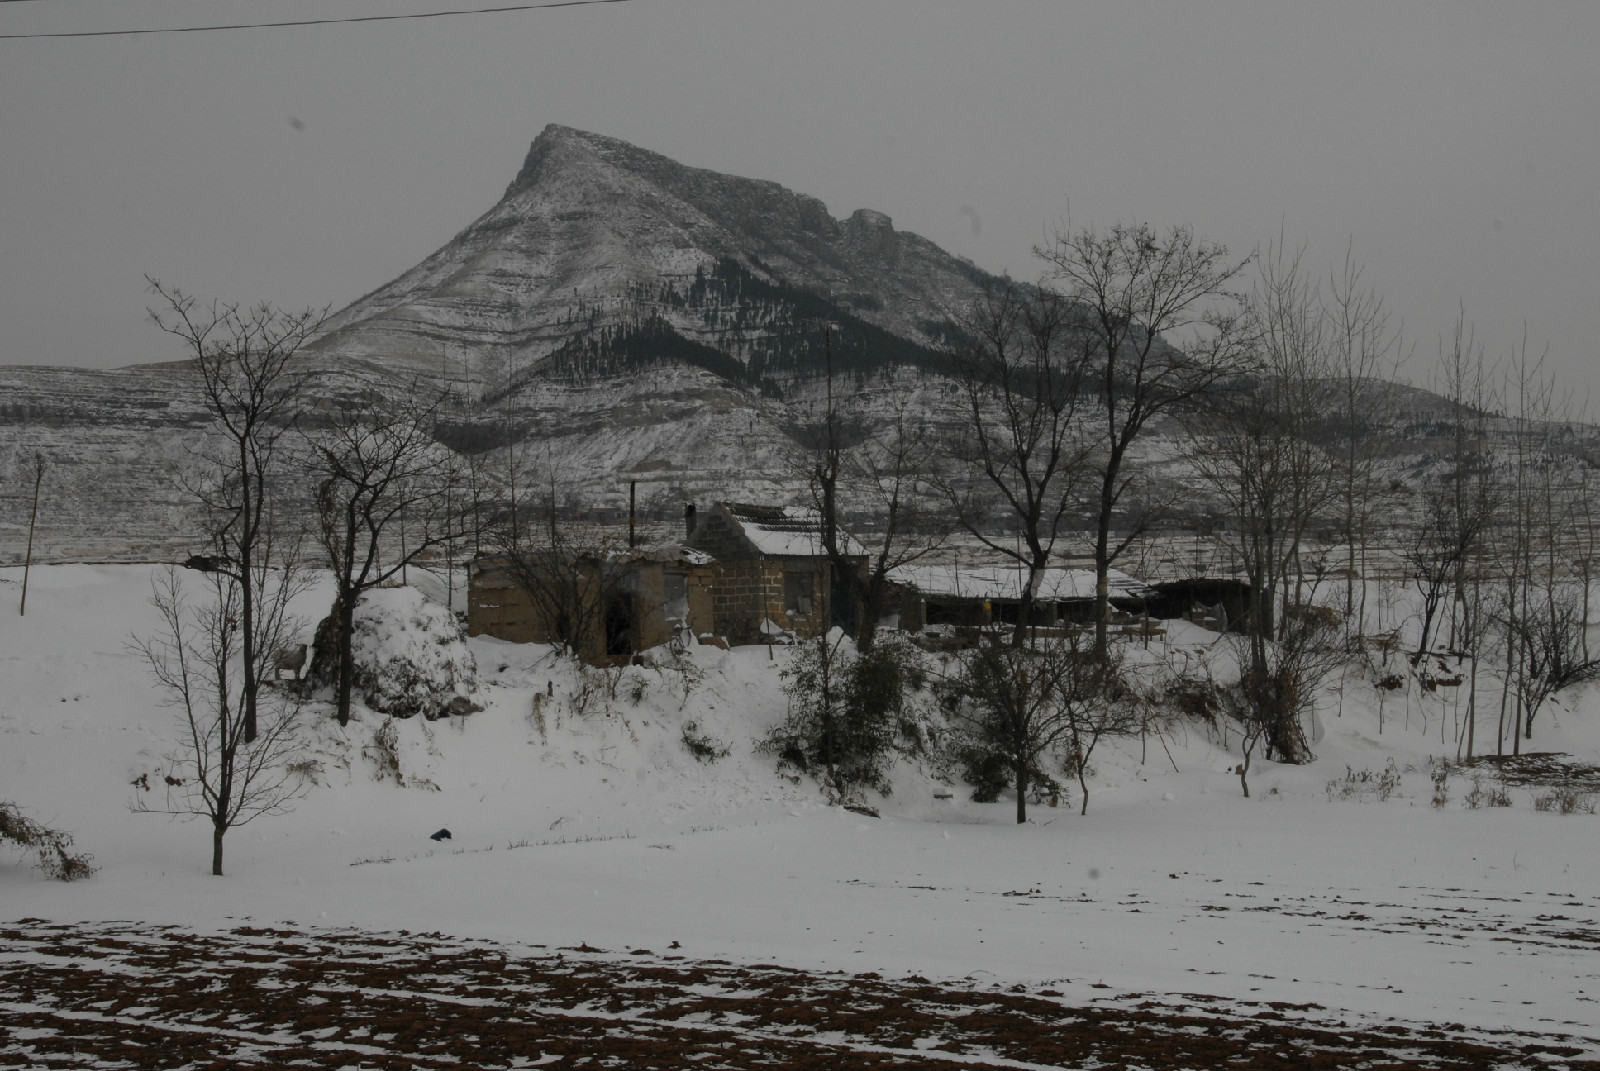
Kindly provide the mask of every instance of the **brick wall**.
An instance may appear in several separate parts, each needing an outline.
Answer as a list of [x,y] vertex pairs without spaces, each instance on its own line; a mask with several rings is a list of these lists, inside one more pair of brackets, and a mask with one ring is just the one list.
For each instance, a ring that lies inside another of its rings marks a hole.
[[707,590],[711,607],[712,631],[736,645],[764,642],[761,627],[763,621],[769,619],[787,628],[787,620],[783,612],[783,563],[771,561],[734,561],[713,563],[703,568],[709,572]]
[[548,642],[544,630],[539,628],[532,605],[525,591],[511,581],[503,571],[474,563],[469,569],[469,582],[467,600],[468,634],[472,636],[486,635],[512,642]]

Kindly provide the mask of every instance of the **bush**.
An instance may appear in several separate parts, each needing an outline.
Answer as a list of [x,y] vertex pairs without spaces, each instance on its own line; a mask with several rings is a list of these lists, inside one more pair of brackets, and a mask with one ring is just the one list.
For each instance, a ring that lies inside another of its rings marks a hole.
[[700,731],[696,722],[690,721],[684,724],[681,735],[684,744],[697,760],[704,762],[714,762],[731,754],[731,747]]
[[925,679],[914,648],[899,640],[881,639],[868,651],[860,654],[837,629],[827,636],[800,644],[783,675],[789,703],[789,714],[762,745],[762,750],[779,755],[780,761],[806,771],[821,770],[836,795],[845,799],[862,787],[888,794],[888,770],[898,744],[916,742],[920,733],[905,740],[907,726],[915,727],[908,698],[923,687]]
[[398,749],[399,741],[398,731],[393,717],[386,717],[375,730],[370,744],[363,749],[364,753],[373,760],[378,768],[376,776],[379,781],[392,777],[397,784],[404,788],[405,779],[402,771]]
[[1398,792],[1401,785],[1401,773],[1390,758],[1382,771],[1363,770],[1358,772],[1347,766],[1345,777],[1328,781],[1325,790],[1329,800],[1374,797],[1385,802]]
[[1064,793],[1056,774],[1077,778],[1084,814],[1089,801],[1088,766],[1095,748],[1105,739],[1137,733],[1153,699],[1127,672],[1116,654],[1101,659],[1078,647],[1072,637],[1044,639],[1025,646],[992,644],[981,646],[964,658],[959,673],[945,685],[958,760],[968,781],[976,787],[975,800],[993,800],[1005,786],[1016,790],[1018,823],[1025,821],[1028,801],[1058,805]]
[[70,834],[51,829],[23,815],[14,803],[0,802],[0,840],[10,841],[20,847],[37,853],[37,866],[52,878],[63,881],[73,881],[91,876],[98,869],[92,864],[92,855],[68,851],[74,841]]
[[[1012,766],[1004,754],[972,745],[963,749],[958,759],[963,780],[973,788],[972,800],[981,803],[997,802],[1002,792],[1010,787],[1012,782]],[[1031,776],[1038,776],[1040,771],[1034,771]]]
[[402,743],[398,722],[394,717],[385,717],[382,723],[377,726],[369,743],[362,748],[363,754],[374,762],[377,768],[374,777],[381,782],[391,778],[400,788],[421,788],[438,792],[438,785],[430,779],[406,775],[402,765]]
[[1448,804],[1448,784],[1449,770],[1448,766],[1441,765],[1433,771],[1432,777],[1434,788],[1432,799],[1432,806],[1436,809],[1443,809]]

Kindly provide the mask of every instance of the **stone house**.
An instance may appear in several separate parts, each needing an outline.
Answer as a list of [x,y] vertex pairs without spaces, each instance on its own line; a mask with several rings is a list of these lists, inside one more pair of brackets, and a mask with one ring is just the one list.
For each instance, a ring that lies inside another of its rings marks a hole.
[[[816,510],[797,506],[771,506],[719,502],[700,514],[693,505],[686,509],[686,537],[688,546],[715,559],[708,567],[714,631],[732,643],[764,643],[772,634],[788,632],[805,639],[820,634],[836,623],[837,612],[844,610],[830,561],[822,546],[820,516]],[[865,565],[866,551],[841,533],[847,555],[860,566]]]
[[[620,659],[679,637],[737,645],[770,642],[785,633],[808,639],[830,628],[837,602],[831,565],[821,546],[820,521],[814,509],[719,503],[697,516],[693,505],[686,510],[686,545],[613,552],[481,556],[469,566],[468,632],[518,642],[562,642],[573,646],[584,661],[599,663]],[[848,543],[852,556],[864,564],[865,552]]]
[[631,550],[609,554],[483,555],[469,565],[467,627],[470,635],[487,635],[514,642],[569,643],[586,662],[601,663],[628,658],[637,652],[666,643],[681,632],[691,635],[709,634],[713,628],[709,558],[686,547]]

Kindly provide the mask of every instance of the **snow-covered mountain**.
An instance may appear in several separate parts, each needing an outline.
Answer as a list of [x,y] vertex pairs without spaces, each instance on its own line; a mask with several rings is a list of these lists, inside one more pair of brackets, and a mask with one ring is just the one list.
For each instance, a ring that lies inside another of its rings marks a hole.
[[[825,326],[838,373],[867,390],[900,397],[936,360],[942,325],[977,294],[988,275],[916,235],[894,230],[888,215],[863,209],[839,221],[818,200],[776,185],[685,166],[611,138],[552,125],[540,134],[502,200],[418,267],[332,316],[307,356],[321,394],[446,392],[461,446],[512,436],[533,441],[541,464],[587,476],[602,504],[639,478],[645,499],[707,494],[771,497],[787,486],[792,448],[786,430],[812,395],[825,360]],[[26,538],[33,454],[44,453],[48,463],[37,550],[54,558],[157,555],[186,545],[173,520],[183,501],[178,475],[204,422],[189,366],[182,362],[105,371],[34,367],[0,369],[0,559],[19,558]]]
[[[474,452],[518,442],[522,480],[559,480],[569,505],[620,508],[637,481],[640,507],[664,520],[693,500],[789,501],[797,494],[795,426],[818,413],[830,359],[837,393],[867,421],[902,410],[934,426],[934,443],[960,435],[959,396],[940,372],[947,327],[994,277],[868,209],[836,220],[819,200],[774,184],[688,167],[618,140],[552,125],[534,140],[521,170],[497,204],[418,266],[332,316],[304,354],[315,406],[332,397],[443,397],[442,438],[455,449]],[[191,365],[175,362],[102,371],[48,367],[0,367],[0,562],[20,560],[27,538],[35,454],[47,461],[35,551],[44,560],[168,557],[193,548],[182,481],[206,423]],[[1425,391],[1400,387],[1390,408],[1401,443],[1394,476],[1405,480],[1434,453],[1446,402]],[[1134,458],[1169,482],[1186,480],[1186,449],[1173,430],[1157,424]],[[1178,498],[1203,511],[1191,485]]]
[[819,200],[774,184],[692,168],[617,140],[552,124],[533,142],[523,167],[498,204],[417,267],[335,315],[318,347],[332,355],[378,357],[393,369],[427,374],[484,372],[498,360],[528,371],[557,354],[565,371],[591,373],[665,354],[736,377],[786,373],[821,357],[813,338],[825,319],[836,325],[840,366],[909,359],[938,342],[945,321],[973,297],[988,275],[916,235],[895,230],[887,214],[864,209],[837,221]]

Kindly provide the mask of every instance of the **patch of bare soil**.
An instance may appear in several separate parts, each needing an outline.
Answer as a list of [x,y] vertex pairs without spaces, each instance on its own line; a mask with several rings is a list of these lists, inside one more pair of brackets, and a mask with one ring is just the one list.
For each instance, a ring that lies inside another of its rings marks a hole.
[[1546,787],[1571,789],[1584,792],[1600,793],[1600,765],[1569,761],[1564,753],[1541,752],[1510,756],[1482,756],[1460,763],[1464,768],[1481,768],[1495,770],[1499,779],[1510,787]]
[[0,1068],[455,1068],[587,1067],[760,1069],[995,1068],[1475,1069],[1546,1068],[1600,1071],[1592,1041],[1557,1036],[1397,1024],[1350,1024],[1314,1005],[1230,1002],[1202,995],[1115,999],[1103,1006],[1071,1006],[1051,990],[983,990],[873,974],[811,973],[774,966],[691,960],[650,950],[520,948],[427,935],[243,927],[219,936],[135,923],[70,925],[26,920],[0,926]]

